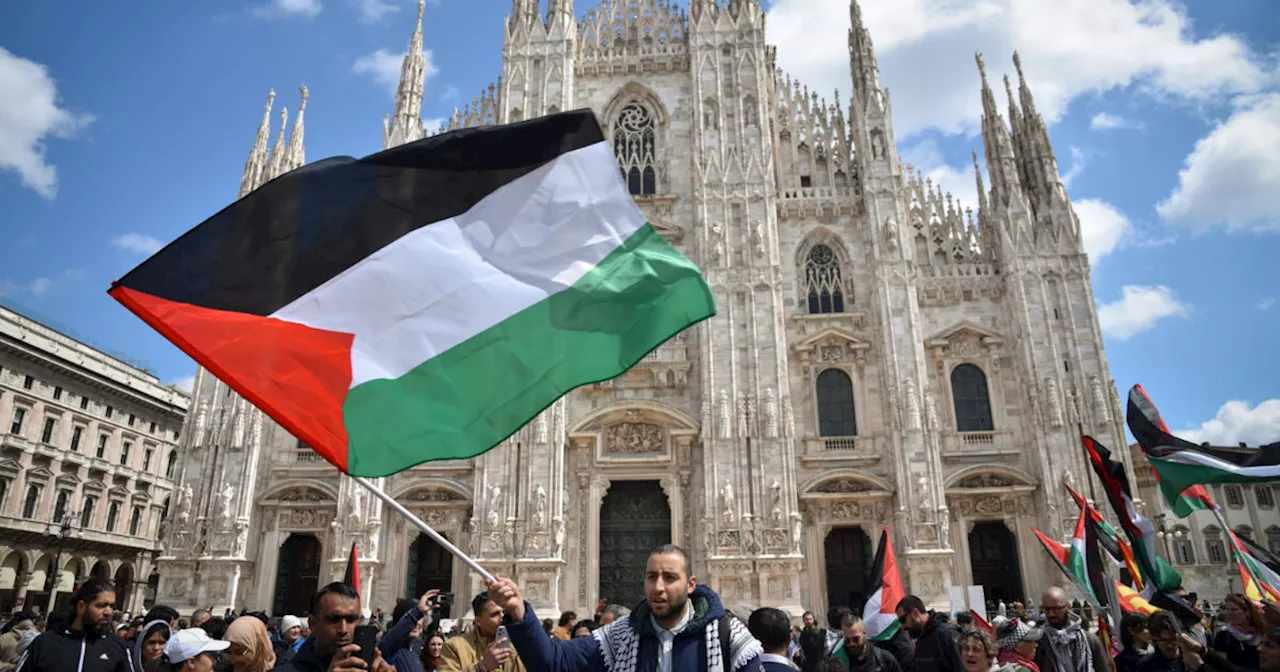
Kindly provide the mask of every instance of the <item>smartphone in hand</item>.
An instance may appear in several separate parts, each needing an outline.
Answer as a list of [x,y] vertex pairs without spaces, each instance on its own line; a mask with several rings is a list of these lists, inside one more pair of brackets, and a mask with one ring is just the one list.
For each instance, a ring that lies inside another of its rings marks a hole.
[[495,642],[499,644],[502,648],[507,648],[510,644],[509,638],[505,625],[499,625],[495,635]]
[[353,643],[359,646],[360,650],[356,653],[356,657],[360,658],[369,666],[368,669],[372,669],[373,664],[376,657],[376,652],[378,629],[377,625],[360,625],[355,628],[353,639]]

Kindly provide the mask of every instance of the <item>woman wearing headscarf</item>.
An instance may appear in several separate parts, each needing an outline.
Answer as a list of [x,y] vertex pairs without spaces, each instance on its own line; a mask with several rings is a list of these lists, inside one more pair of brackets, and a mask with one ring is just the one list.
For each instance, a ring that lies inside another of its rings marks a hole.
[[163,669],[162,655],[166,644],[171,636],[169,621],[164,619],[155,619],[145,624],[135,642],[133,646],[133,659],[139,661],[143,672],[156,672]]
[[274,667],[276,662],[276,655],[266,627],[262,620],[254,616],[243,616],[234,620],[226,630],[224,639],[230,643],[227,654],[234,672],[266,672]]
[[1221,653],[1233,664],[1241,668],[1254,669],[1259,667],[1258,649],[1263,637],[1264,625],[1260,612],[1242,594],[1231,594],[1226,597],[1223,613],[1226,626],[1213,635],[1211,648]]

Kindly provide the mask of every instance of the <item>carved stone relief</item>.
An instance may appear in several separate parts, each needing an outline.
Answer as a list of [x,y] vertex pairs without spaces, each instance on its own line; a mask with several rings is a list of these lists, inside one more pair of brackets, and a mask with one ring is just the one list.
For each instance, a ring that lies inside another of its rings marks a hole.
[[663,452],[663,445],[664,433],[662,428],[655,424],[636,422],[626,422],[609,426],[605,431],[605,452],[613,454],[638,455],[654,454]]

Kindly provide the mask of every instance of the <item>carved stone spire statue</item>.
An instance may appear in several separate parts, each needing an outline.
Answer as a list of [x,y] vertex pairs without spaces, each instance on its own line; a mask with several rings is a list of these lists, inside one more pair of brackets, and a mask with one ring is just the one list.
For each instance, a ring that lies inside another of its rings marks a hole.
[[722,388],[719,392],[719,436],[726,439],[731,437],[733,416],[730,399],[727,391]]
[[762,402],[765,428],[764,429],[766,438],[777,438],[779,433],[778,426],[778,414],[776,393],[771,386],[765,390]]
[[282,107],[281,112],[281,124],[276,142],[273,148],[268,171],[263,180],[264,183],[279,176],[283,173],[286,159],[285,155],[286,151],[285,141],[288,117],[287,107]]
[[269,158],[268,149],[270,130],[270,116],[276,94],[272,89],[269,93],[263,118],[256,135],[254,144],[247,160],[243,174],[238,197],[242,198],[262,184],[267,171]]
[[290,137],[285,160],[284,172],[292,171],[305,165],[304,132],[304,115],[309,95],[309,89],[303,84],[300,88],[301,100]]

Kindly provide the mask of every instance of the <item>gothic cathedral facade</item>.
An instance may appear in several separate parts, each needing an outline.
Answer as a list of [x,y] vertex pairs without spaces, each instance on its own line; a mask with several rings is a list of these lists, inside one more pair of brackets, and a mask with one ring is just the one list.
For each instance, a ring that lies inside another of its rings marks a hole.
[[[641,598],[644,558],[652,545],[673,541],[691,550],[696,575],[733,605],[822,610],[834,602],[858,606],[872,590],[865,576],[882,528],[891,534],[907,589],[941,606],[952,586],[982,585],[989,601],[1034,598],[1054,577],[1031,529],[1062,537],[1075,511],[1059,484],[1089,478],[1078,437],[1085,432],[1118,449],[1124,444],[1121,409],[1106,360],[1079,225],[1060,178],[1049,137],[1017,62],[1018,87],[1006,80],[1008,125],[999,110],[979,57],[987,186],[974,156],[979,200],[973,212],[899,161],[888,92],[880,86],[872,42],[853,0],[849,41],[852,93],[848,106],[828,104],[777,69],[758,0],[690,0],[686,11],[665,0],[603,0],[579,19],[571,0],[516,1],[506,20],[502,77],[439,130],[513,122],[573,108],[593,108],[612,143],[630,191],[656,228],[702,268],[719,301],[719,315],[673,338],[617,379],[574,390],[498,447],[476,460],[427,463],[378,484],[497,574],[515,577],[540,612],[592,612],[599,599],[630,605]],[[432,587],[452,589],[463,606],[480,582],[461,564],[201,369],[183,443],[184,460],[165,536],[158,601],[178,607],[248,607],[278,614],[304,613],[317,586],[342,576],[351,544],[358,543],[366,604],[383,607]],[[414,141],[434,132],[421,122],[424,73],[421,3],[394,111],[384,122],[384,146]],[[269,152],[271,100],[242,178],[241,194],[304,162],[302,110]]]

